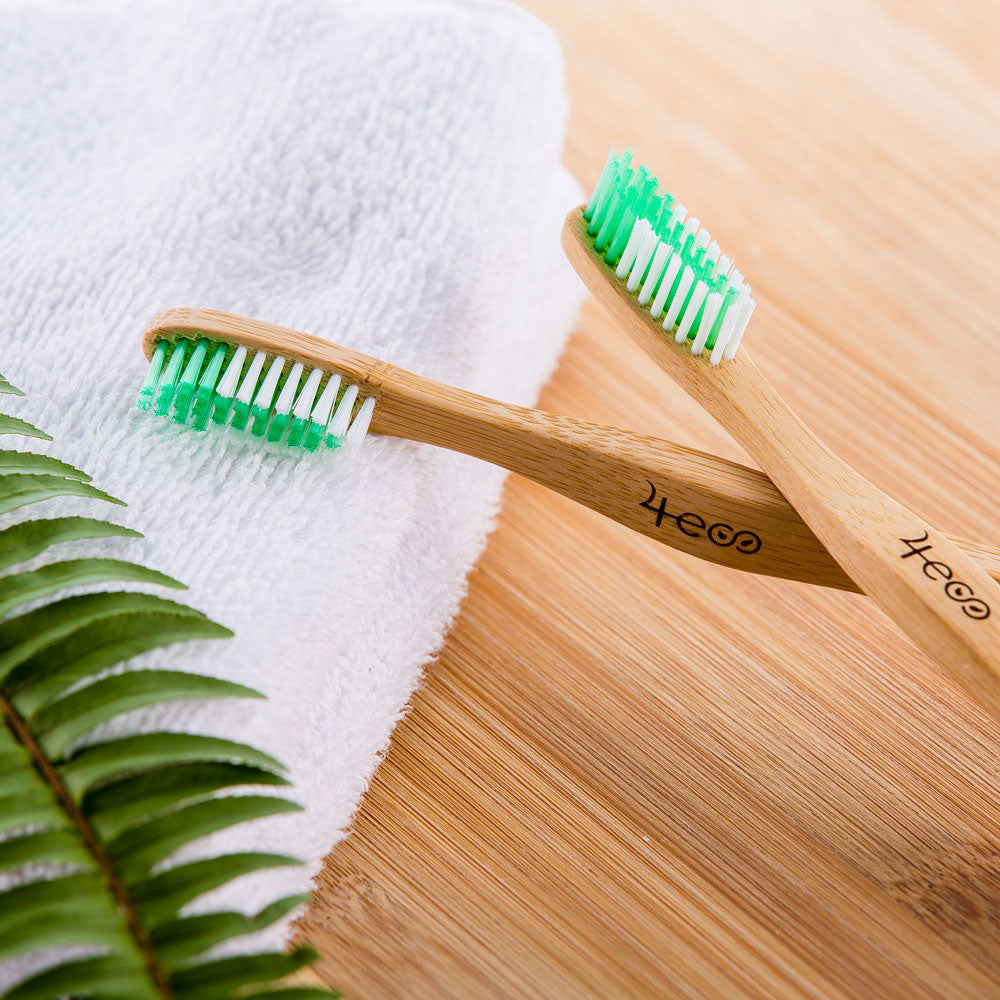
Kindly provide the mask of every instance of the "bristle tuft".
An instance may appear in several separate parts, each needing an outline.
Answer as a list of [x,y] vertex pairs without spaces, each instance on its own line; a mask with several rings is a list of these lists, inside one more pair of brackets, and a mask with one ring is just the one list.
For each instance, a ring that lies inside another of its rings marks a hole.
[[315,452],[322,446],[356,455],[371,423],[375,402],[373,397],[361,397],[359,386],[344,383],[341,376],[295,362],[289,367],[286,358],[258,350],[251,358],[246,348],[195,335],[171,341],[163,339],[157,343],[135,406],[203,431],[210,421],[237,433],[264,439],[269,446]]
[[643,165],[635,166],[631,149],[620,155],[611,150],[583,215],[594,249],[614,271],[614,275],[650,314],[679,343],[688,343],[696,356],[708,351],[711,365],[733,360],[755,306],[743,277],[697,217],[688,217],[687,207],[661,188],[655,176]]

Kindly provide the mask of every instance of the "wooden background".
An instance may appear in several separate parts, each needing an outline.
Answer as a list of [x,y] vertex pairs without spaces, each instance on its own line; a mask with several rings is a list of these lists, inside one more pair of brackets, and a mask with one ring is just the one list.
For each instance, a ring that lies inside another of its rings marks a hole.
[[[303,933],[324,950],[319,974],[350,998],[926,998],[1000,998],[1000,729],[949,683],[864,598],[727,572],[660,546],[512,476],[499,526],[473,576],[464,609],[373,782],[350,838],[332,854]],[[1000,542],[1000,361],[1000,183],[1000,8],[994,3],[923,0],[719,0],[715,2],[529,0],[526,5],[555,27],[564,45],[572,106],[566,158],[587,186],[595,179],[609,146],[633,143],[749,275],[760,304],[747,340],[756,361],[812,427],[860,470],[941,528]],[[728,438],[589,304],[541,406],[653,433],[743,459]]]

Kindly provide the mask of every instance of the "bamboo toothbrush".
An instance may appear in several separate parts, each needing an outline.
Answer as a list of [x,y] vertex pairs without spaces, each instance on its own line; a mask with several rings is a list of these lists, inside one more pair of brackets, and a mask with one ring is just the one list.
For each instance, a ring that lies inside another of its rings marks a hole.
[[[144,334],[143,349],[152,362],[137,405],[201,429],[213,422],[300,454],[338,443],[349,450],[360,442],[370,419],[372,430],[464,452],[526,476],[676,549],[737,569],[848,590],[858,590],[766,476],[736,463],[651,437],[498,402],[433,381],[315,337],[254,320],[205,309],[172,309],[157,316]],[[964,540],[960,544],[1000,579],[1000,551]]]
[[1000,586],[952,541],[867,481],[838,458],[806,428],[739,346],[754,306],[749,288],[705,230],[666,192],[646,166],[633,167],[630,153],[609,157],[588,206],[570,212],[563,229],[563,245],[572,263],[593,293],[619,323],[693,398],[717,418],[763,469],[850,577],[963,689],[1000,720]]

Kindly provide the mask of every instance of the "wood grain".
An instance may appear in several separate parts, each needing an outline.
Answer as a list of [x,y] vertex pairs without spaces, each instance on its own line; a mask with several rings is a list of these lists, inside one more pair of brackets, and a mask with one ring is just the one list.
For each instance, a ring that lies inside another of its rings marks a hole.
[[[1000,729],[862,597],[733,573],[663,548],[523,479],[511,477],[497,531],[472,578],[464,608],[365,798],[352,835],[329,856],[319,898],[301,929],[325,951],[319,974],[350,997],[1000,998],[1000,826],[996,761]],[[595,177],[609,146],[637,142],[750,277],[760,304],[749,336],[757,362],[808,424],[858,470],[934,524],[991,542],[1000,537],[996,378],[1000,292],[993,262],[1000,225],[996,180],[1000,78],[992,54],[1000,29],[996,4],[850,1],[830,6],[770,1],[705,5],[532,1],[529,6],[556,27],[565,46],[572,110],[566,159],[581,178]],[[542,406],[665,436],[746,462],[729,438],[590,303]]]

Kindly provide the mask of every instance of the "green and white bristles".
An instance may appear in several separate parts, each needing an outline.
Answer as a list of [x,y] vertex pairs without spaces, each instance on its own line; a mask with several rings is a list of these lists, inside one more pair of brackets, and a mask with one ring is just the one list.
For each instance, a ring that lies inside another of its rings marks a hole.
[[368,431],[375,402],[373,397],[360,399],[358,387],[315,367],[307,373],[304,364],[258,351],[251,356],[247,349],[204,338],[193,337],[158,341],[145,379],[136,402],[137,407],[204,431],[212,423],[283,446],[314,452],[322,447],[356,452]]
[[678,344],[690,341],[694,356],[709,350],[711,365],[734,358],[755,306],[749,285],[696,218],[688,218],[686,208],[661,188],[656,177],[643,165],[634,168],[632,149],[618,155],[612,150],[583,214],[593,246],[637,300],[670,333]]

